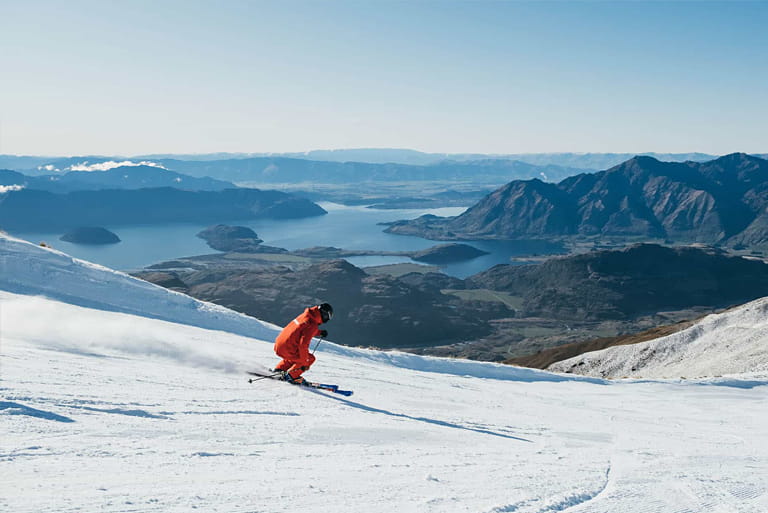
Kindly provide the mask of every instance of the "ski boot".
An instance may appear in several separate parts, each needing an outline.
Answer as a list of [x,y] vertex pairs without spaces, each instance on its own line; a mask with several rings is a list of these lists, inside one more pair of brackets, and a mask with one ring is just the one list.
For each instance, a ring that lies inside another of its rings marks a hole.
[[285,375],[284,380],[292,384],[298,385],[302,385],[306,383],[305,382],[304,378],[300,376],[295,378],[293,378],[290,374],[286,372]]

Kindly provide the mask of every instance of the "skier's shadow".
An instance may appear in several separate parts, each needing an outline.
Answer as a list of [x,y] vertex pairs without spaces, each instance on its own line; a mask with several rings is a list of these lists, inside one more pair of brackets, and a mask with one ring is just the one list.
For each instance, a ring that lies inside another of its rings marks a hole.
[[374,413],[378,413],[393,417],[400,418],[427,423],[429,424],[458,429],[514,440],[533,443],[531,440],[489,430],[480,428],[471,427],[445,421],[423,417],[417,417],[401,413],[397,413],[382,409],[373,407],[347,399],[331,395],[318,391],[312,390],[316,393],[335,400],[355,408]]

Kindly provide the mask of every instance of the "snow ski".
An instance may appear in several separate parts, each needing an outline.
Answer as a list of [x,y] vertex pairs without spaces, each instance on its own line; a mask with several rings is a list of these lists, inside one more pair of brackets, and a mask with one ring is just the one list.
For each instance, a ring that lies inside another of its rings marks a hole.
[[[303,386],[305,387],[328,391],[346,396],[350,396],[354,393],[349,390],[342,390],[338,388],[338,385],[327,384],[312,382],[306,380],[297,386]],[[256,379],[252,378],[248,380],[250,384],[259,379],[266,378],[286,382],[279,373],[270,374],[251,371],[247,371],[247,374],[258,377]]]

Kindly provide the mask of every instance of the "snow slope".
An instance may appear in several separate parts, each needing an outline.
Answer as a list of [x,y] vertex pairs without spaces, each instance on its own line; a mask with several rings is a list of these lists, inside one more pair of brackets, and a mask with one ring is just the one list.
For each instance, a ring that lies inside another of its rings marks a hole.
[[496,365],[345,348],[324,342],[309,376],[355,390],[351,399],[268,380],[248,384],[243,368],[263,369],[276,362],[272,350],[273,326],[17,240],[0,237],[0,511],[27,512],[111,511],[332,512],[344,511],[391,512],[768,512],[767,381],[736,378],[700,381],[604,381]]
[[613,347],[580,355],[551,365],[548,370],[609,378],[633,377],[652,378],[701,377],[751,373],[760,378],[768,378],[768,298],[762,298],[722,313],[710,315],[685,330],[647,342]]

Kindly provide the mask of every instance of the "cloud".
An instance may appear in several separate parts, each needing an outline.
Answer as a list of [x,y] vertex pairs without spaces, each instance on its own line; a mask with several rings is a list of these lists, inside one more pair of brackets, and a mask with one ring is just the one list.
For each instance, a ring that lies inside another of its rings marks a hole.
[[101,163],[90,164],[86,161],[82,162],[83,163],[73,165],[66,169],[70,171],[106,171],[114,168],[126,166],[148,166],[166,169],[163,165],[155,162],[149,161],[134,162],[129,160],[120,162],[112,161],[101,162]]
[[60,171],[60,169],[56,168],[54,165],[50,164],[46,165],[38,166],[38,170],[53,171]]
[[24,187],[23,185],[0,185],[0,194],[3,194],[8,192],[19,191],[25,188]]

